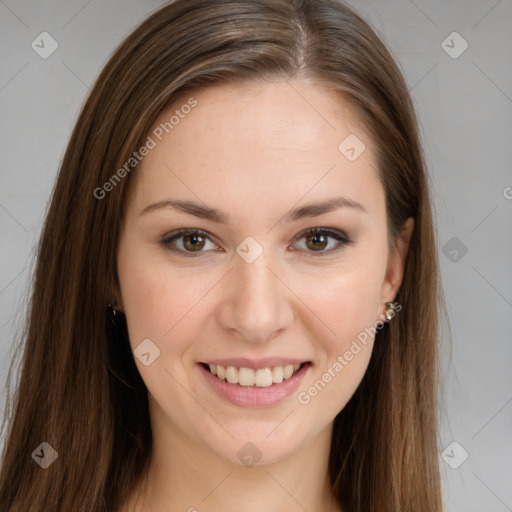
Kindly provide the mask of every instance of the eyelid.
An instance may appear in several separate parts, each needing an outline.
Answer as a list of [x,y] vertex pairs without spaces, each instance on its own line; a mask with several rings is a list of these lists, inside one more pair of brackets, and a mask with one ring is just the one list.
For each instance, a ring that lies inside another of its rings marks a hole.
[[163,237],[160,243],[168,250],[181,255],[185,255],[185,257],[197,257],[202,255],[206,253],[206,251],[200,251],[196,252],[190,251],[184,251],[172,246],[171,241],[179,238],[185,235],[194,235],[201,236],[208,239],[213,243],[217,245],[215,241],[215,237],[208,232],[204,230],[197,228],[183,228],[174,231]]
[[329,235],[333,235],[333,238],[339,237],[348,243],[352,243],[350,237],[342,230],[334,228],[324,227],[311,227],[313,228],[308,228],[299,233],[296,237],[296,240],[308,235],[319,233],[326,233]]
[[[345,231],[334,228],[324,227],[313,227],[304,230],[295,236],[294,243],[308,235],[323,234],[337,241],[337,245],[333,248],[327,251],[304,251],[311,257],[327,256],[336,252],[346,246],[354,243],[352,239],[347,235]],[[215,237],[208,232],[198,228],[183,228],[174,231],[164,236],[160,243],[167,249],[171,251],[187,257],[198,257],[210,251],[185,251],[172,246],[171,241],[179,238],[185,235],[197,235],[208,239],[213,243],[218,245],[215,241]]]
[[299,240],[307,236],[311,236],[317,234],[324,234],[328,237],[336,240],[337,244],[332,248],[326,251],[305,251],[307,257],[327,257],[339,251],[349,245],[353,244],[353,240],[347,235],[345,231],[334,228],[324,227],[312,227],[314,228],[309,228],[303,231],[296,236],[295,240]]

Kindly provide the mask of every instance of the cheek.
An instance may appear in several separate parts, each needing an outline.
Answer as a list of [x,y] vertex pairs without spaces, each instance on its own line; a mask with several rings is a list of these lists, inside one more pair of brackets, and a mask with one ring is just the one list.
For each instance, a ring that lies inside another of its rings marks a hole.
[[[376,312],[380,294],[382,269],[376,266],[360,266],[357,270],[340,272],[338,276],[331,275],[327,281],[317,281],[316,286],[308,285],[307,304],[313,312],[309,314],[312,321],[310,328],[316,334],[313,339],[317,345],[317,353],[321,355],[314,373],[302,386],[297,396],[299,403],[315,409],[315,414],[327,421],[333,418],[344,407],[359,385],[365,373],[371,356],[378,317]],[[325,328],[319,328],[318,317]]]
[[[130,342],[134,349],[144,339],[150,339],[162,350],[169,350],[167,341],[171,336],[171,331],[190,310],[201,295],[202,289],[196,279],[181,279],[178,271],[170,271],[168,263],[153,259],[151,255],[143,254],[137,250],[137,244],[127,245],[120,248],[120,256],[118,260],[118,271],[123,305],[127,320]],[[180,347],[173,343],[172,348],[180,351]]]
[[319,326],[323,323],[322,333],[327,334],[326,347],[329,351],[337,350],[343,347],[347,341],[366,328],[374,326],[378,318],[378,307],[382,282],[382,269],[375,266],[354,265],[353,269],[343,268],[338,271],[326,273],[322,276],[317,276],[313,279],[306,279],[298,278],[296,289],[299,296],[305,298],[305,304],[311,311],[309,315],[311,319],[316,318],[317,331],[320,335]]

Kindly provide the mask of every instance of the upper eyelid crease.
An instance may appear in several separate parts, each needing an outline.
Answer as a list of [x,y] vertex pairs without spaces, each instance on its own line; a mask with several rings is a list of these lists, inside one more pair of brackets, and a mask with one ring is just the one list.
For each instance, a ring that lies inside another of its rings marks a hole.
[[[216,209],[186,200],[162,200],[150,204],[141,211],[139,215],[143,215],[161,208],[172,208],[178,211],[218,223],[229,224],[229,219],[228,215]],[[287,223],[295,222],[307,217],[315,217],[334,210],[345,207],[352,208],[365,213],[369,213],[361,203],[346,197],[337,197],[319,203],[309,204],[296,208],[287,213],[282,219]]]
[[[327,234],[327,237],[331,238],[337,241],[336,247],[328,251],[317,251],[316,256],[326,255],[336,251],[343,246],[352,245],[355,241],[347,235],[344,231],[340,231],[334,228],[324,227],[314,227],[301,231],[296,237],[297,241],[305,237],[317,234]],[[183,228],[167,234],[161,241],[161,244],[173,251],[191,256],[194,255],[199,255],[203,253],[203,251],[187,251],[175,248],[170,249],[171,243],[174,239],[178,239],[188,234],[199,236],[209,239],[212,243],[216,244],[212,235],[207,231],[196,228]],[[314,255],[316,251],[312,251],[311,254]]]

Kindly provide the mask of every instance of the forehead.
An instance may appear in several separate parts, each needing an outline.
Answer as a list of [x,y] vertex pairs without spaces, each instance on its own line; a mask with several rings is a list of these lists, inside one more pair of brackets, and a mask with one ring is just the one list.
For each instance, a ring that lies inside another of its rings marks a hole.
[[[329,89],[305,79],[293,79],[217,85],[198,90],[192,94],[198,105],[178,123],[182,126],[175,125],[171,132],[176,143],[184,141],[190,133],[187,127],[186,119],[192,119],[193,131],[202,134],[201,145],[206,146],[210,140],[217,143],[219,138],[223,138],[227,143],[215,149],[218,153],[231,141],[236,142],[236,146],[245,145],[256,146],[262,149],[277,148],[301,150],[305,151],[317,149],[337,149],[337,140],[341,134],[356,131],[363,137],[364,127],[349,105]],[[171,115],[185,106],[191,95],[179,98],[167,111],[163,111],[155,123],[155,128],[169,120]]]
[[[255,199],[277,194],[291,206],[307,191],[310,199],[331,192],[333,187],[342,192],[356,194],[364,189],[371,195],[369,188],[378,186],[373,146],[361,122],[345,102],[325,88],[305,80],[282,80],[271,82],[211,86],[180,97],[171,107],[160,114],[149,133],[156,145],[143,160],[135,177],[138,201],[161,199],[160,195],[186,195],[192,199],[194,195],[207,199],[228,200],[235,194],[253,194]],[[356,160],[350,161],[340,149],[340,143],[355,135],[365,149]]]

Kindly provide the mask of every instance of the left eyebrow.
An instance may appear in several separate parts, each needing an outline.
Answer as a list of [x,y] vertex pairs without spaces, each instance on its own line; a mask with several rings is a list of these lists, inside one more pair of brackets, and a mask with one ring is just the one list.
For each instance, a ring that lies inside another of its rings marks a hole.
[[[162,208],[172,208],[181,212],[218,223],[229,224],[229,216],[217,209],[187,200],[172,200],[168,199],[155,202],[147,206],[141,211],[140,215],[144,215],[152,211]],[[285,215],[284,220],[287,223],[295,222],[306,217],[313,217],[321,215],[343,207],[348,208],[352,208],[363,212],[368,213],[365,207],[360,203],[352,199],[345,197],[336,197],[317,203],[312,203],[296,208]]]
[[352,199],[345,197],[338,197],[330,199],[317,203],[312,203],[295,209],[288,213],[284,218],[286,223],[294,222],[306,217],[313,217],[321,215],[343,207],[352,208],[363,212],[368,213],[365,207],[360,203]]

